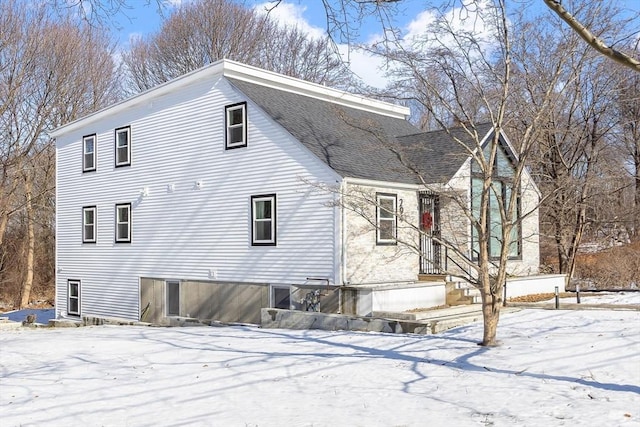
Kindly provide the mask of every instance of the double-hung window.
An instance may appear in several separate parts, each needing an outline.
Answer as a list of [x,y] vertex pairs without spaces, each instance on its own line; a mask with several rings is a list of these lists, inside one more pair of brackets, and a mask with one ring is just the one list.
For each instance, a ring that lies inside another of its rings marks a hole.
[[269,195],[260,195],[251,197],[252,231],[252,245],[257,246],[276,246],[276,194]]
[[115,129],[115,167],[127,166],[131,164],[131,130],[129,126]]
[[115,239],[116,243],[127,243],[131,242],[131,203],[125,204],[116,204],[116,209]]
[[225,148],[228,149],[238,148],[247,146],[247,106],[246,102],[230,105],[225,107],[225,126],[226,130],[225,135]]
[[395,194],[377,193],[376,196],[376,231],[377,235],[376,242],[379,245],[393,245],[397,243],[397,218],[396,214],[397,206],[397,197]]
[[83,137],[83,172],[96,171],[96,144],[97,138],[96,134],[92,134]]
[[67,305],[67,314],[74,316],[80,316],[80,280],[68,280]]
[[96,206],[89,206],[87,207],[83,207],[83,227],[82,231],[83,235],[82,239],[83,243],[96,243],[96,230],[97,210]]

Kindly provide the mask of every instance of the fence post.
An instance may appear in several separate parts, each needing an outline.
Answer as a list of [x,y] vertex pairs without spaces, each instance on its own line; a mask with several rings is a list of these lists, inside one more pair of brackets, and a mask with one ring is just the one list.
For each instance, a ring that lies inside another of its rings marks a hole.
[[503,306],[506,307],[507,305],[507,283],[505,279],[505,282],[503,286]]
[[555,309],[559,309],[559,288],[557,285],[555,288]]
[[579,304],[581,303],[580,296],[580,285],[578,284],[576,284],[576,294],[577,304]]

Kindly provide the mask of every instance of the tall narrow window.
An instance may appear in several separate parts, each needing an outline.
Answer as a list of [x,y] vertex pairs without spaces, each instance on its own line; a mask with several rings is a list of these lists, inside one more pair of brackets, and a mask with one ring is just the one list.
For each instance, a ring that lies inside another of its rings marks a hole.
[[252,210],[252,245],[258,246],[263,245],[276,245],[276,194],[269,195],[251,196]]
[[67,314],[75,316],[80,316],[80,280],[68,280],[68,287],[67,310]]
[[96,243],[96,225],[97,209],[95,206],[83,207],[83,243]]
[[393,194],[376,193],[377,211],[377,237],[376,241],[378,245],[392,245],[397,243],[397,219],[396,215],[397,203],[397,196]]
[[121,128],[115,130],[115,166],[117,167],[131,165],[131,134],[130,127],[128,126]]
[[225,106],[225,124],[226,128],[225,145],[226,149],[238,148],[247,146],[247,137],[246,102]]
[[83,136],[83,172],[96,171],[96,140],[97,138],[95,134],[91,135]]
[[166,316],[180,316],[180,281],[166,281]]
[[116,243],[124,243],[131,242],[131,204],[129,203],[127,204],[120,204],[116,205],[116,240],[115,238]]
[[[500,211],[507,213],[513,192],[512,188],[514,176],[514,164],[515,160],[510,157],[505,148],[501,144],[497,151],[493,168],[492,185],[489,191],[488,198],[487,227],[489,248],[489,256],[494,259],[499,258],[502,247],[503,237],[503,224]],[[509,241],[508,257],[514,259],[522,255],[521,223],[517,220],[521,217],[520,194],[515,194],[516,202],[515,209],[512,213],[512,226],[510,235],[506,237]],[[471,206],[473,215],[477,220],[480,216],[480,209],[484,178],[482,170],[477,163],[473,161],[472,166],[471,195],[472,199]],[[473,258],[477,260],[479,252],[479,240],[477,230],[472,226],[472,244]],[[485,157],[489,156],[490,146],[485,148]]]

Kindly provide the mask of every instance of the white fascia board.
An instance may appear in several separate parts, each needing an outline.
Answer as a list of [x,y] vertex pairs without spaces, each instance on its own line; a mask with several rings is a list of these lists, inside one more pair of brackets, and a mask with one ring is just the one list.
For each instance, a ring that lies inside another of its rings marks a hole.
[[55,138],[83,127],[106,117],[119,113],[128,109],[145,103],[205,78],[222,73],[225,60],[220,60],[201,68],[154,87],[148,90],[102,109],[76,120],[62,126],[50,133],[51,138]]
[[88,125],[96,121],[145,103],[198,81],[219,74],[227,77],[234,78],[277,89],[296,93],[351,107],[397,118],[406,119],[410,112],[409,108],[352,94],[258,68],[233,61],[222,59],[204,67],[181,76],[143,92],[62,126],[50,133],[51,138],[55,138]]
[[224,67],[224,76],[233,78],[280,90],[296,93],[345,106],[406,120],[410,114],[410,108],[361,96],[309,82],[233,61],[225,60]]
[[412,184],[396,182],[373,180],[369,179],[346,177],[345,176],[344,181],[347,184],[372,187],[389,188],[404,190],[409,190],[418,191],[425,188],[424,186],[419,184]]

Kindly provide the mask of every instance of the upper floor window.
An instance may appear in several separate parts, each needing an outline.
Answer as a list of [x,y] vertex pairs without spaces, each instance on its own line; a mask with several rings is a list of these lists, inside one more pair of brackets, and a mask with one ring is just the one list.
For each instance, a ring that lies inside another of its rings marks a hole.
[[83,172],[94,171],[96,170],[96,142],[97,138],[95,134],[83,136]]
[[117,167],[131,165],[131,131],[129,126],[126,127],[120,128],[115,130],[115,166]]
[[225,139],[225,148],[227,149],[238,148],[247,146],[247,127],[246,106],[246,102],[230,105],[225,107],[225,126],[226,130]]
[[83,207],[83,243],[96,243],[96,225],[97,209],[95,206]]
[[115,239],[116,243],[126,243],[131,242],[131,203],[125,204],[116,204],[116,222]]
[[377,193],[376,196],[376,204],[377,236],[376,243],[379,245],[392,245],[397,243],[397,218],[396,214],[397,206],[397,196],[393,194]]
[[261,246],[276,245],[276,194],[251,196],[252,212],[252,245]]

